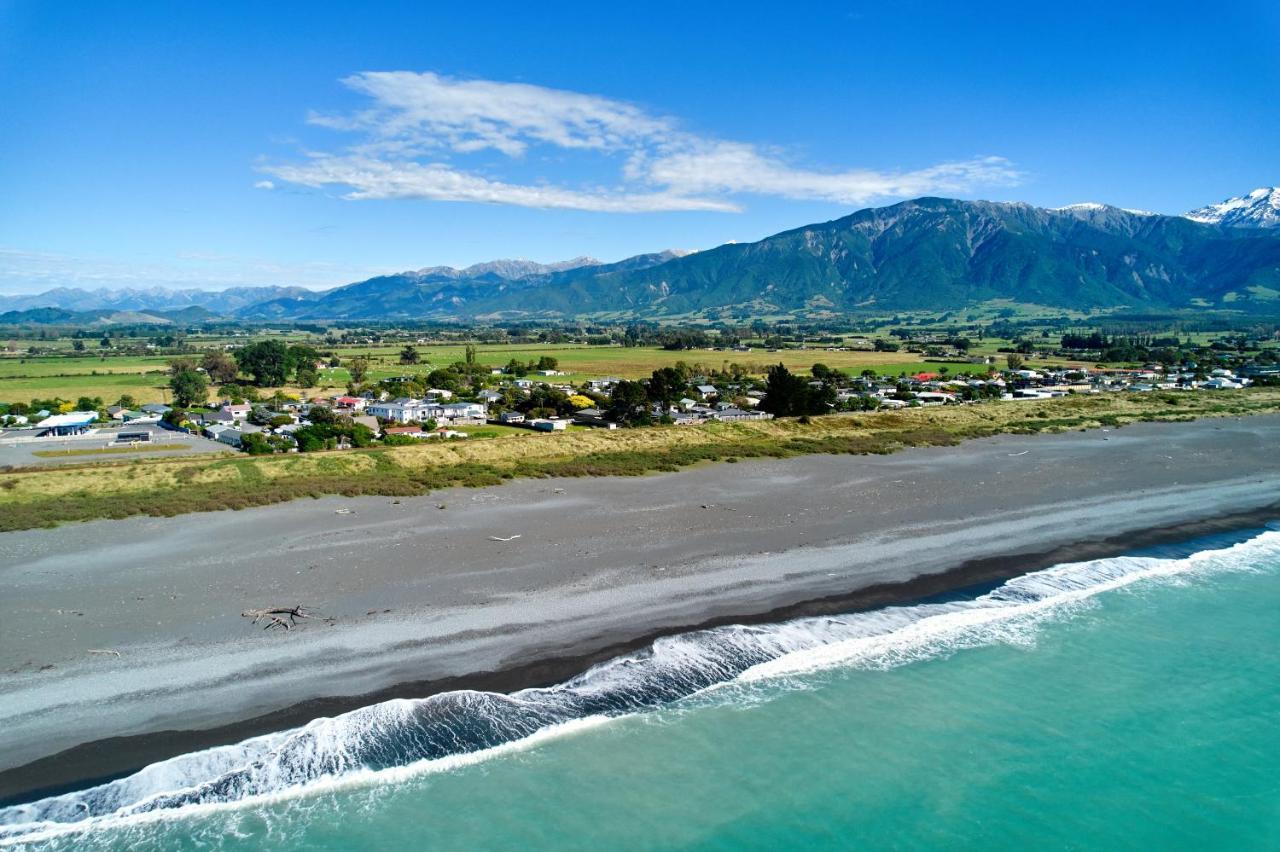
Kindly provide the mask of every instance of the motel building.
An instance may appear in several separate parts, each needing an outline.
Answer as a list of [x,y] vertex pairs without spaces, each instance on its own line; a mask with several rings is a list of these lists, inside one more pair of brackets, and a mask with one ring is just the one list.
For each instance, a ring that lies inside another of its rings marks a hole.
[[74,411],[68,413],[53,415],[36,424],[37,428],[48,430],[44,434],[48,436],[70,436],[86,434],[92,429],[91,425],[97,418],[97,413],[92,411]]

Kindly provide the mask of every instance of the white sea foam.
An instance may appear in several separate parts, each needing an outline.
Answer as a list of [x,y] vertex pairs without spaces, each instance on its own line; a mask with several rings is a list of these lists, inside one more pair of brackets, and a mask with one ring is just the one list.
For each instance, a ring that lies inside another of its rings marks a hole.
[[345,774],[324,776],[304,784],[283,787],[278,791],[241,800],[210,802],[171,809],[142,812],[121,812],[78,822],[45,821],[19,824],[21,832],[7,837],[0,833],[0,847],[42,842],[91,830],[96,831],[126,827],[133,828],[150,823],[186,819],[251,807],[259,807],[302,797],[326,794],[363,786],[400,783],[418,777],[455,770],[537,747],[549,741],[592,729],[615,720],[611,717],[593,716],[549,726],[525,738],[480,751],[459,754],[437,759],[428,759],[380,770],[358,769]]
[[1025,643],[1033,640],[1036,625],[1047,618],[1060,617],[1102,594],[1143,581],[1177,578],[1203,572],[1248,569],[1260,560],[1280,558],[1280,533],[1270,532],[1225,549],[1198,552],[1177,560],[1148,557],[1122,557],[1067,564],[1014,578],[993,591],[969,601],[902,608],[910,623],[885,631],[875,629],[881,613],[868,613],[869,633],[792,652],[748,669],[737,678],[741,683],[801,674],[839,666],[886,668],[948,654],[959,649],[1003,642]]
[[975,599],[887,608],[837,617],[804,618],[773,625],[723,627],[659,639],[648,649],[608,661],[558,686],[505,695],[461,690],[418,700],[397,699],[313,722],[303,727],[158,762],[123,780],[0,810],[0,845],[60,834],[267,802],[351,785],[393,782],[421,773],[454,769],[605,721],[652,710],[725,685],[747,685],[839,666],[881,669],[952,653],[959,649],[1004,642],[1030,643],[1041,621],[1071,613],[1100,594],[1146,580],[1166,579],[1280,563],[1280,532],[1266,532],[1246,542],[1177,559],[1123,557],[1062,565],[1016,578]]

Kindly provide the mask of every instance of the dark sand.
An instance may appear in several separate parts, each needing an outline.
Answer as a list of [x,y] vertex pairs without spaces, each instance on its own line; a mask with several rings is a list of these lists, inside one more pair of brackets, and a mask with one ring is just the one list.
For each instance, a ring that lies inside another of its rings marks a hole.
[[[1057,562],[1111,555],[1138,545],[1185,538],[1214,529],[1253,526],[1280,515],[1280,417],[1269,416],[1030,437],[1008,436],[881,457],[822,456],[720,465],[644,478],[519,481],[493,489],[447,491],[425,498],[331,498],[244,511],[99,522],[0,535],[0,798],[126,771],[167,756],[286,727],[378,700],[464,686],[504,690],[553,682],[662,633],[694,626],[881,605],[1002,578]],[[256,629],[239,613],[250,606],[303,603],[333,620],[303,622],[289,633]],[[519,534],[511,543],[488,539]]]

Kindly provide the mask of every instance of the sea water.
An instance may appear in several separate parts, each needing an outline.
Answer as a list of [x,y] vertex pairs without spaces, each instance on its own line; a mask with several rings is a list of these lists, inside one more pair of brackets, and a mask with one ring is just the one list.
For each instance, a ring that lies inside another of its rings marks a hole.
[[506,696],[462,691],[419,701],[393,701],[234,746],[181,756],[114,783],[0,811],[0,843],[65,849],[440,849],[539,848],[1280,849],[1280,531],[1266,531],[1033,572],[988,590],[853,615],[703,631],[662,640],[649,650],[606,663],[561,686]]

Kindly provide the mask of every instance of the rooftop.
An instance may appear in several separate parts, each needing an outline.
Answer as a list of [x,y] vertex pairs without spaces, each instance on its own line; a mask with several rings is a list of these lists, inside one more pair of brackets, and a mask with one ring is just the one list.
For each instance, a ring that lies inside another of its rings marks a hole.
[[42,428],[77,426],[87,425],[97,419],[97,413],[93,411],[76,411],[67,413],[50,416],[41,421],[36,425]]

